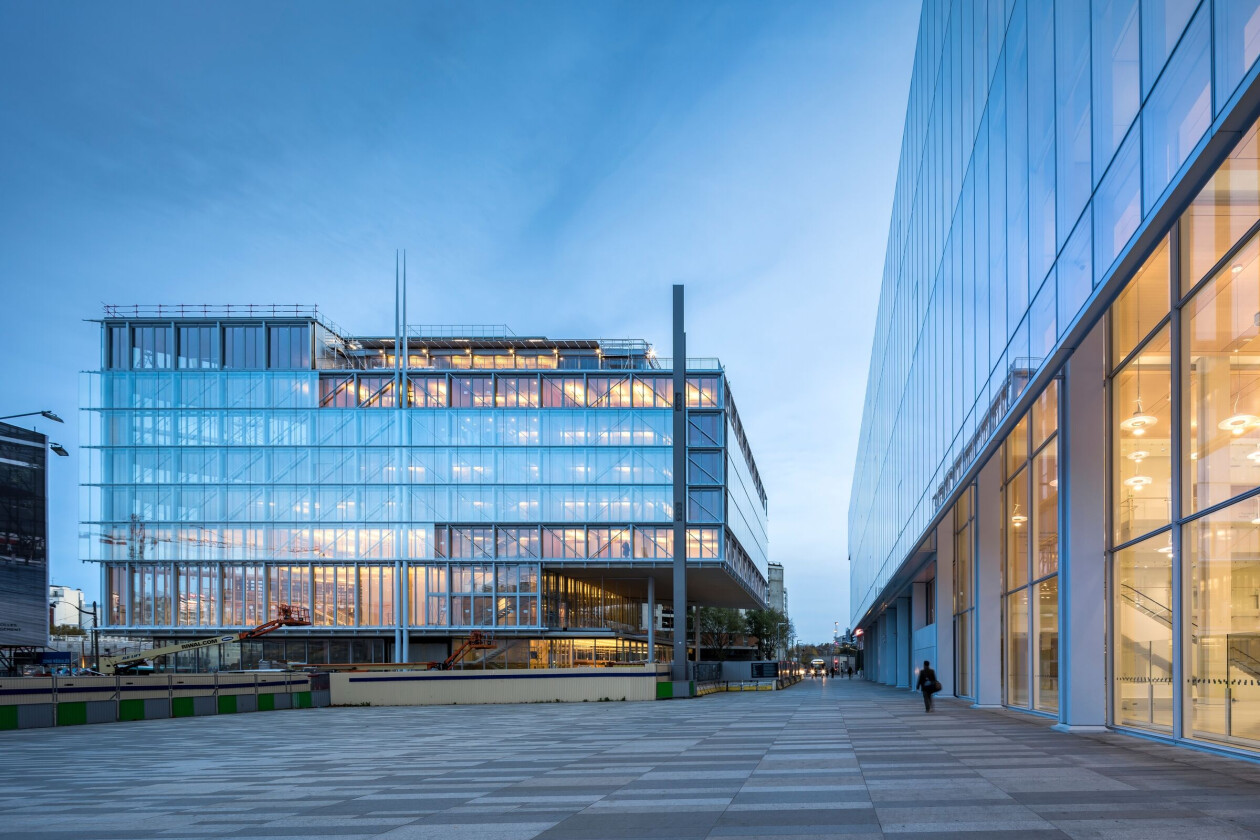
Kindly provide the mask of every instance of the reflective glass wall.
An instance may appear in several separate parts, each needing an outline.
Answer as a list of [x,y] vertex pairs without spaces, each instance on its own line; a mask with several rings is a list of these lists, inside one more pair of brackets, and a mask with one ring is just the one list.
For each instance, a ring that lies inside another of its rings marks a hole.
[[[1014,401],[1095,295],[1114,294],[1113,267],[1141,226],[1161,205],[1206,138],[1219,129],[1260,54],[1260,0],[1145,2],[1137,0],[928,0],[923,6],[885,262],[849,516],[852,616],[866,614],[984,448]],[[1150,479],[1117,528],[1143,529],[1163,515],[1151,499],[1169,494],[1156,449],[1150,452],[1139,475]],[[1211,260],[1210,250],[1236,231],[1203,208],[1186,221],[1186,260]],[[1135,389],[1140,368],[1144,412],[1159,419],[1156,344],[1145,358],[1135,358],[1123,387]],[[1130,307],[1148,309],[1153,300],[1144,293]],[[1199,263],[1188,273],[1201,278],[1210,266]],[[1152,263],[1152,276],[1168,270]],[[1220,488],[1202,488],[1210,499]],[[1140,321],[1132,329],[1148,335]]]
[[[85,374],[81,558],[102,563],[111,625],[129,627],[236,627],[262,624],[280,602],[310,607],[315,628],[554,627],[568,610],[563,593],[549,599],[540,582],[545,567],[669,561],[677,552],[728,571],[753,593],[765,596],[767,496],[721,369],[689,375],[681,402],[688,408],[685,545],[673,545],[673,381],[648,350],[628,361],[592,342],[574,342],[580,350],[413,350],[404,369],[387,369],[381,339],[338,340],[322,323],[138,320],[104,323],[103,371]],[[609,607],[613,594],[598,587],[609,623],[639,629],[638,606]]]
[[1111,450],[1113,713],[1115,723],[1176,736],[1260,749],[1260,479],[1260,218],[1260,163],[1254,126],[1126,287],[1111,311]]

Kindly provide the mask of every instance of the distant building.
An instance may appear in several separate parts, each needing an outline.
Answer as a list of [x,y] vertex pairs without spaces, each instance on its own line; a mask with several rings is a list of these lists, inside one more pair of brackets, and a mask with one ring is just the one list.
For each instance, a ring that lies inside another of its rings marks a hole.
[[84,606],[84,595],[82,590],[53,584],[49,589],[49,596],[48,601],[51,606],[53,626],[67,626],[90,628],[92,621],[91,616],[84,616],[80,611]]
[[786,614],[786,608],[783,565],[771,561],[766,568],[768,568],[769,608]]
[[48,438],[43,434],[0,421],[0,661],[0,671],[12,668],[12,654],[19,648],[45,647],[48,639],[47,476]]
[[[782,564],[771,562],[768,564],[769,604],[770,609],[776,610],[786,617],[788,613],[787,608],[787,593],[784,582],[784,570]],[[787,658],[787,642],[782,640],[776,650],[776,659],[783,660]]]
[[[441,660],[474,629],[493,632],[496,647],[483,657],[491,668],[646,661],[652,598],[659,630],[669,624],[673,555],[686,551],[689,605],[764,608],[767,596],[767,496],[719,360],[691,358],[678,394],[671,365],[643,341],[517,337],[505,328],[422,328],[390,336],[351,335],[339,329],[312,307],[108,307],[102,325],[100,370],[88,373],[84,421],[87,432],[83,558],[102,564],[104,625],[116,634],[154,639],[192,638],[264,623],[280,602],[310,608],[313,626],[281,630],[260,641],[194,652],[179,667],[230,668],[264,659],[310,662]],[[675,412],[685,412],[685,438],[674,436]],[[657,635],[656,660],[668,659],[670,647]],[[683,523],[686,544],[675,544],[675,518]],[[686,501],[674,506],[676,476]]]

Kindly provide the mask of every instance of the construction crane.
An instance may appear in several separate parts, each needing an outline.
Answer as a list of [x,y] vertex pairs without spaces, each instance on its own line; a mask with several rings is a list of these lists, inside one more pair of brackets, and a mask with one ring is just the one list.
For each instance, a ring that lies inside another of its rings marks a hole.
[[254,628],[237,633],[190,641],[124,655],[109,657],[101,660],[100,672],[104,674],[128,673],[152,660],[175,653],[259,638],[281,627],[292,626],[310,626],[309,609],[285,604],[277,604],[277,617]]

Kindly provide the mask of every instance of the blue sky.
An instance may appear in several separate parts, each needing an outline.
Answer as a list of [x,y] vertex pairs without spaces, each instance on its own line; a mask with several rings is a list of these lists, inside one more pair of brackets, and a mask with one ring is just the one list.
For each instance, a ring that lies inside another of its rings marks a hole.
[[[687,284],[689,350],[723,359],[771,500],[771,556],[785,565],[792,615],[802,638],[824,639],[848,614],[847,504],[919,12],[918,3],[758,2],[197,3],[40,4],[0,0],[0,317],[10,357],[0,368],[4,413],[51,408],[68,422],[36,426],[69,446],[77,442],[78,372],[98,364],[100,303],[315,303],[351,332],[391,332],[394,248],[408,249],[413,323],[506,323],[518,333],[589,337],[644,337],[669,353],[670,284]],[[96,568],[77,561],[78,456],[53,463],[51,523],[54,580],[98,594]]]

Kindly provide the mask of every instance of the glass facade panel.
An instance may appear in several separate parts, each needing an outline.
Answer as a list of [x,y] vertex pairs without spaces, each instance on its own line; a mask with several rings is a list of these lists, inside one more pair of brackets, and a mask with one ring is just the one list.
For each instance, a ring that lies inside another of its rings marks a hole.
[[1218,110],[1232,97],[1240,83],[1260,55],[1260,3],[1255,0],[1213,0],[1215,26],[1216,96]]
[[1191,298],[1183,310],[1183,380],[1186,444],[1191,462],[1185,470],[1185,504],[1189,513],[1224,502],[1260,484],[1260,348],[1255,340],[1260,334],[1260,240],[1250,239],[1228,264]]
[[1029,579],[1029,535],[1030,531],[1029,480],[1028,470],[1021,468],[1006,485],[1005,492],[1006,515],[1005,522],[1006,547],[1005,554],[1005,589],[1011,590],[1027,584]]
[[271,326],[268,331],[269,365],[270,369],[311,369],[311,341],[309,328],[304,325],[291,325],[289,326]]
[[1167,72],[1162,76],[1145,106],[1142,119],[1143,147],[1144,209],[1149,211],[1204,134],[1212,119],[1209,16],[1209,4],[1205,4],[1190,26],[1168,64]]
[[215,340],[216,330],[211,326],[181,326],[178,330],[178,368],[183,369],[213,369],[219,367],[217,344]]
[[1004,647],[1004,689],[1005,703],[1010,706],[1025,707],[1029,706],[1029,590],[1025,588],[1006,596],[1006,643]]
[[408,396],[408,404],[413,407],[422,408],[445,408],[448,404],[448,391],[446,378],[442,376],[412,376],[408,378],[409,387]]
[[686,385],[686,400],[688,408],[713,408],[721,406],[721,390],[720,377],[688,377]]
[[1141,9],[1142,53],[1142,75],[1143,95],[1149,92],[1177,44],[1186,25],[1199,5],[1199,0],[1143,0]]
[[1046,388],[1034,403],[1030,413],[1032,438],[1031,443],[1034,450],[1040,447],[1058,428],[1059,383],[1055,379]]
[[1186,294],[1205,277],[1226,253],[1260,218],[1260,146],[1257,142],[1257,127],[1253,125],[1245,134],[1239,145],[1212,176],[1181,219],[1181,293]]
[[542,379],[543,397],[543,405],[550,408],[586,407],[586,384],[584,379],[576,377],[561,377],[547,376]]
[[1168,314],[1170,295],[1169,288],[1170,270],[1168,241],[1164,240],[1120,294],[1110,311],[1112,353],[1113,365],[1122,362],[1133,350]]
[[1058,571],[1059,534],[1058,525],[1058,450],[1057,440],[1052,440],[1034,457],[1032,477],[1035,495],[1035,504],[1033,508],[1033,532],[1035,536],[1035,551],[1033,559],[1033,577],[1040,578]]
[[[1003,489],[1003,587],[1005,595],[1003,694],[1007,705],[1053,711],[1058,705],[1058,612],[1059,526],[1058,419],[1059,383],[1056,378],[1039,396],[1004,444],[1004,461],[1007,469],[1013,471]],[[964,555],[970,560],[971,550]]]
[[265,337],[263,326],[227,326],[223,328],[223,367],[231,369],[261,369],[265,367],[266,358],[264,353]]
[[1016,425],[1004,445],[1005,473],[1007,477],[1013,475],[1015,471],[1019,469],[1027,459],[1028,454],[1029,426],[1029,419],[1026,414]]
[[1036,600],[1034,622],[1034,708],[1040,711],[1052,713],[1059,711],[1059,599],[1057,576],[1053,576],[1035,586]]
[[1122,544],[1168,524],[1171,516],[1171,382],[1169,330],[1165,326],[1125,365],[1113,375],[1111,388],[1113,428],[1113,522],[1115,543]]
[[952,516],[954,535],[954,554],[952,575],[954,584],[953,598],[955,659],[955,695],[962,697],[974,697],[973,670],[972,662],[974,639],[973,632],[975,611],[974,584],[974,520],[971,502],[974,489],[968,488],[955,506]]
[[664,377],[648,377],[636,376],[633,383],[633,403],[635,407],[656,408],[673,408],[673,383],[672,378]]
[[1109,270],[1137,228],[1142,216],[1141,193],[1141,166],[1140,131],[1134,130],[1128,136],[1099,187],[1094,200],[1094,266],[1096,281],[1101,279]]
[[1092,192],[1091,165],[1090,17],[1088,0],[1058,0],[1054,5],[1055,27],[1055,65],[1057,184],[1058,213],[1057,222],[1059,245],[1066,241]]
[[1113,554],[1115,589],[1113,600],[1114,624],[1114,719],[1117,724],[1166,732],[1172,728],[1173,599],[1172,586],[1172,547],[1167,534],[1161,534]]
[[1139,5],[1137,0],[1098,0],[1093,3],[1093,91],[1094,175],[1095,183],[1101,178],[1138,112],[1141,96],[1139,58]]
[[1260,498],[1249,498],[1183,527],[1184,573],[1188,599],[1186,714],[1185,729],[1189,737],[1253,747],[1260,746],[1260,609],[1256,593],[1260,591]]
[[168,369],[172,367],[172,357],[174,346],[172,327],[167,326],[133,327],[131,331],[132,343],[132,360],[131,367],[138,370],[151,369]]

